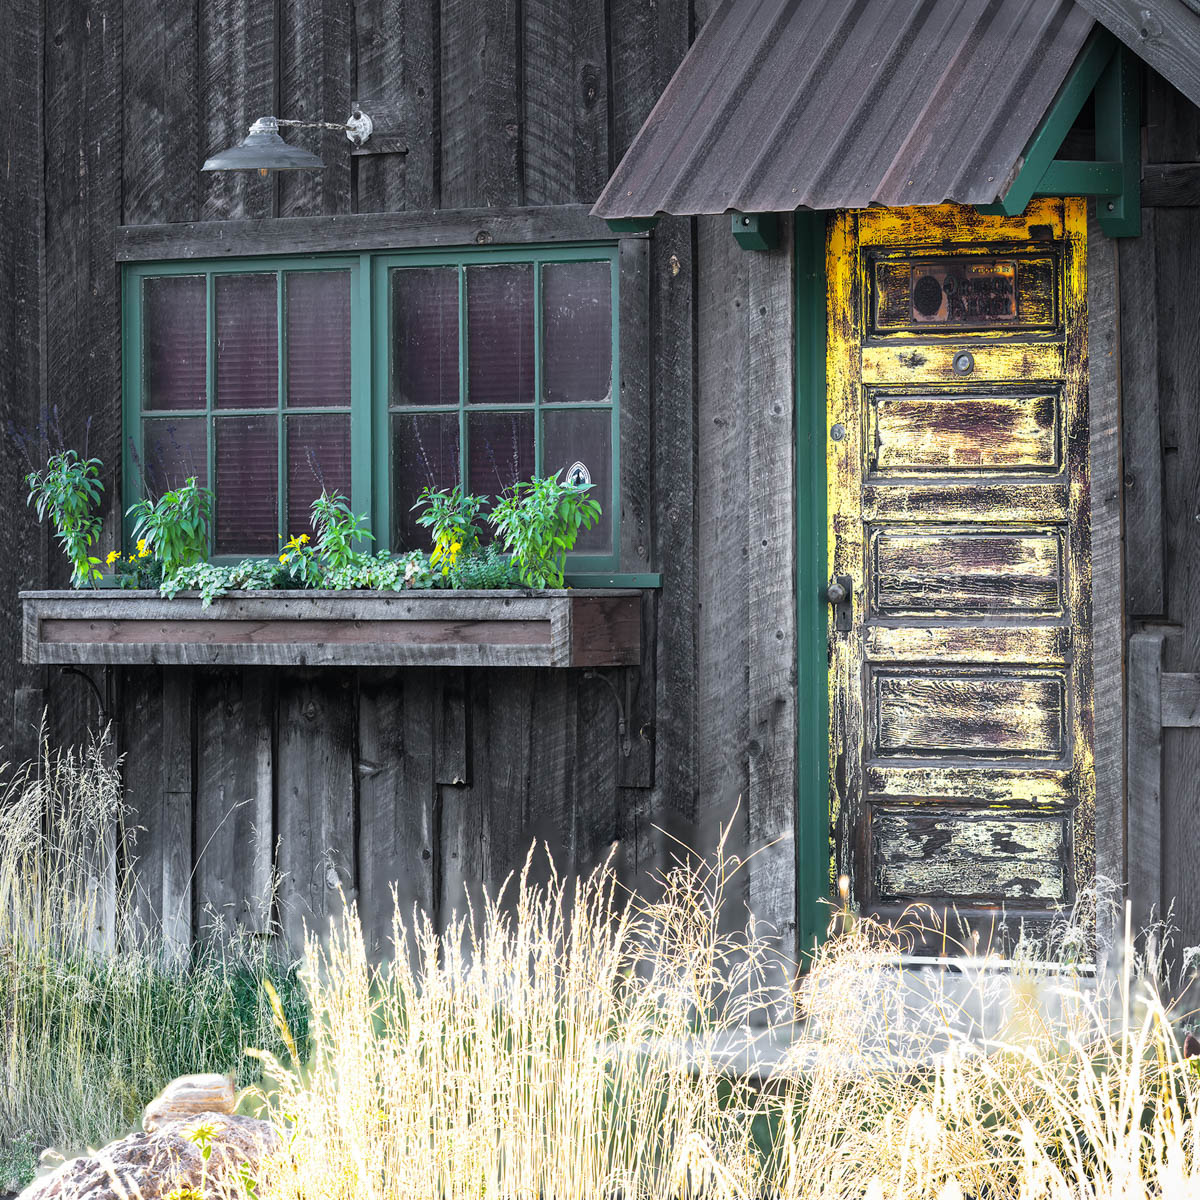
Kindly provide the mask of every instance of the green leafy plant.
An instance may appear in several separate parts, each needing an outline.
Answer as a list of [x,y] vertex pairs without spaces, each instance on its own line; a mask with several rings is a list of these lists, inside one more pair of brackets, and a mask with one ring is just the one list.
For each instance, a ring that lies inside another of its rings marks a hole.
[[152,557],[144,538],[136,551],[125,555],[115,550],[109,553],[105,560],[106,564],[112,568],[114,579],[119,587],[126,590],[157,589],[162,581],[162,568],[160,563]]
[[434,544],[430,559],[431,567],[440,570],[444,578],[450,579],[455,573],[458,559],[471,557],[479,551],[481,531],[478,524],[478,518],[487,500],[483,497],[464,491],[460,484],[450,489],[434,490],[428,487],[423,490],[413,509],[425,509],[417,518],[418,524],[432,531]]
[[325,571],[345,568],[362,559],[363,553],[355,548],[355,543],[372,541],[373,537],[368,528],[367,516],[354,514],[346,497],[338,492],[330,493],[324,490],[311,506],[313,528],[317,534],[315,553]]
[[164,583],[182,568],[203,562],[206,557],[212,509],[212,492],[199,484],[193,475],[181,487],[164,492],[155,502],[146,497],[132,505],[127,514],[136,518],[133,534],[138,543],[139,552],[147,548],[162,566]]
[[233,590],[267,590],[280,586],[281,566],[273,560],[247,559],[235,565],[216,564],[205,562],[194,563],[178,569],[169,575],[164,575],[160,590],[163,597],[171,600],[181,591],[194,590],[199,592],[203,607],[207,608],[218,598]]
[[315,548],[310,545],[309,535],[303,534],[297,536],[293,536],[286,542],[278,560],[287,581],[301,588],[321,587],[324,583],[325,569]]
[[29,492],[27,503],[34,505],[39,520],[50,518],[72,568],[72,586],[79,587],[96,583],[101,577],[100,560],[90,553],[100,538],[102,522],[94,510],[98,505],[104,488],[99,476],[101,461],[95,458],[85,459],[72,449],[65,449],[50,458],[45,466],[26,475]]
[[517,573],[512,563],[493,543],[486,548],[471,555],[459,559],[454,569],[454,586],[463,589],[497,589],[512,586],[518,579]]
[[515,483],[494,506],[488,518],[516,563],[521,581],[531,588],[557,588],[563,586],[565,561],[581,530],[594,528],[601,512],[600,503],[586,494],[592,485],[559,480],[560,473]]

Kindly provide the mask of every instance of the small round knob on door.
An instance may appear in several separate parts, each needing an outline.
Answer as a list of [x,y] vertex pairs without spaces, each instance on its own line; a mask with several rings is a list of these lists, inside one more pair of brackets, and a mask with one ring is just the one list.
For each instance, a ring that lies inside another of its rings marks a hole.
[[956,374],[963,375],[970,374],[974,368],[974,359],[972,354],[968,351],[963,351],[957,352],[952,361],[952,368]]
[[835,605],[843,603],[847,599],[848,593],[847,589],[840,581],[834,580],[830,582],[825,591],[825,596],[829,603]]

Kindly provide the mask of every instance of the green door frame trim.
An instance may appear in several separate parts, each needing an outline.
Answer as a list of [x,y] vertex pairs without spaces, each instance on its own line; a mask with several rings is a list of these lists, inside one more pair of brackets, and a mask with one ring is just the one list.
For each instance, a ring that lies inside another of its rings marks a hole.
[[826,212],[797,211],[795,215],[795,300],[796,372],[794,393],[797,666],[796,725],[796,821],[795,825],[797,946],[804,963],[824,937],[832,913],[827,902],[831,894],[830,861],[829,783],[830,745],[828,689],[828,606],[823,594],[827,569],[826,394],[827,288],[826,279]]

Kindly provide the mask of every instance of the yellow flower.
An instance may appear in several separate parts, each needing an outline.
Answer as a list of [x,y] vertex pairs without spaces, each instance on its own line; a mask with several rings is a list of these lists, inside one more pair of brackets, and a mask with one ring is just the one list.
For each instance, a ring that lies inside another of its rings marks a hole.
[[111,565],[121,557],[120,552],[115,549],[108,554],[106,561],[108,565]]
[[310,539],[308,534],[300,534],[299,542],[302,544],[308,543]]
[[286,564],[290,558],[290,554],[284,554],[279,557],[279,562],[282,564]]
[[150,551],[146,539],[138,539],[137,545],[138,557],[141,558],[149,557]]

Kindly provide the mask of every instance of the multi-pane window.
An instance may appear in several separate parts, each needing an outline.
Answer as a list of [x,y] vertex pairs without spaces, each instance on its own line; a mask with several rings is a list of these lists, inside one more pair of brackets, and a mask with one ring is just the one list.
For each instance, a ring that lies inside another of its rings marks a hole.
[[324,487],[350,494],[352,406],[351,351],[351,297],[358,265],[273,269],[245,268],[143,275],[131,315],[134,361],[127,364],[127,383],[136,398],[136,417],[126,424],[133,485],[153,496],[193,475],[215,493],[212,552],[217,555],[269,554],[277,550],[281,534],[307,528],[309,505]]
[[517,480],[558,471],[591,483],[605,514],[596,528],[581,535],[569,569],[610,571],[616,566],[618,493],[618,278],[615,246],[588,246],[377,255],[130,267],[126,276],[126,502],[196,476],[216,494],[212,553],[224,557],[271,553],[285,536],[307,530],[310,503],[323,488],[345,492],[356,510],[370,513],[378,544],[400,550],[429,545],[412,509],[422,489],[462,483],[470,490],[493,497]]

